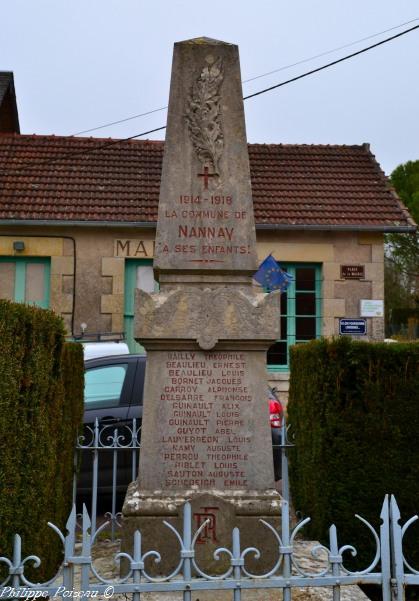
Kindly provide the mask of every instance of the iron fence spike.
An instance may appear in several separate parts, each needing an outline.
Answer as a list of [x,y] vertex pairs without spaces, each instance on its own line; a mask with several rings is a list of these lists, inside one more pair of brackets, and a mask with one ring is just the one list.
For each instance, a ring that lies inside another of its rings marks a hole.
[[83,524],[83,530],[87,531],[90,527],[91,526],[91,522],[89,513],[85,504],[83,502],[83,512],[82,516]]
[[392,493],[391,497],[390,506],[391,514],[392,518],[397,520],[397,523],[401,518],[401,516],[397,501],[394,495]]
[[383,520],[387,519],[389,514],[389,496],[387,493],[384,498],[380,514],[380,518]]
[[76,506],[74,503],[72,507],[66,523],[66,528],[69,533],[72,529],[73,529],[76,522]]

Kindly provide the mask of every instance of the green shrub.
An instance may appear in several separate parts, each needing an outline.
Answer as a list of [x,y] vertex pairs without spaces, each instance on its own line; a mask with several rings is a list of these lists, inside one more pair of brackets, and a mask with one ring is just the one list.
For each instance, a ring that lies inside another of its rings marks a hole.
[[22,553],[39,555],[42,560],[41,567],[30,574],[38,581],[52,575],[61,561],[62,544],[46,523],[50,521],[63,528],[72,503],[72,471],[74,442],[83,414],[83,354],[79,344],[64,343],[64,328],[61,318],[50,311],[0,300],[0,555],[11,556],[13,535],[18,532],[22,537]]
[[[328,527],[333,523],[337,525],[340,544],[354,544],[359,552],[359,564],[365,567],[372,556],[374,547],[371,536],[353,515],[357,512],[377,528],[380,523],[379,516],[385,493],[395,493],[403,516],[407,517],[419,512],[419,438],[417,434],[419,430],[419,345],[357,342],[343,337],[338,339],[313,341],[304,345],[294,346],[291,350],[290,398],[288,407],[289,421],[296,436],[296,447],[290,451],[290,481],[295,508],[312,519],[306,535],[327,542]],[[408,541],[409,555],[419,565],[419,539],[415,531],[416,542]]]

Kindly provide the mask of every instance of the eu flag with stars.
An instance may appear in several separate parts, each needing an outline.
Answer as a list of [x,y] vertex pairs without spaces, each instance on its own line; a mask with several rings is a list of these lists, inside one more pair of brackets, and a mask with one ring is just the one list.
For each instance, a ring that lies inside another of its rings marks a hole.
[[281,269],[277,262],[272,255],[268,255],[260,265],[258,270],[253,277],[263,287],[269,291],[278,289],[282,291],[285,291],[293,279],[291,275]]

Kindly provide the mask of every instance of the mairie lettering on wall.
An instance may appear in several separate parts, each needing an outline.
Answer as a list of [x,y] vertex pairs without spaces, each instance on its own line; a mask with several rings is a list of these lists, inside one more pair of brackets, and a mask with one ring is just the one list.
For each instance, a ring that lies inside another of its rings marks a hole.
[[114,257],[144,258],[154,258],[154,253],[155,244],[154,240],[132,239],[114,239]]

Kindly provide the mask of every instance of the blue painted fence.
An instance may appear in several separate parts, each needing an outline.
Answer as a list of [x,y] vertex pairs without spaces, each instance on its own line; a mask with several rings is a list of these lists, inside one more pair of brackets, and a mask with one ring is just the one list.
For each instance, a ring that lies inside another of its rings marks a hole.
[[[288,501],[283,501],[281,527],[277,530],[261,519],[261,526],[269,529],[275,540],[276,565],[264,575],[254,575],[246,565],[246,558],[250,555],[257,558],[260,554],[256,548],[241,548],[239,529],[233,529],[231,540],[215,552],[215,557],[228,556],[229,569],[222,575],[208,574],[195,558],[195,544],[206,522],[194,533],[190,503],[184,505],[182,532],[178,532],[169,522],[163,522],[176,536],[180,547],[172,552],[178,554],[179,560],[177,568],[165,577],[152,577],[145,567],[146,560],[157,561],[161,558],[156,551],[142,548],[141,532],[137,531],[134,536],[132,556],[123,552],[115,555],[116,562],[123,558],[128,562],[129,570],[126,576],[112,580],[102,577],[95,567],[92,558],[92,547],[105,524],[91,534],[91,521],[85,506],[82,517],[81,545],[77,545],[77,519],[75,506],[68,519],[65,534],[52,524],[48,524],[62,541],[64,560],[56,576],[47,582],[39,583],[28,580],[24,573],[28,565],[40,566],[40,559],[35,556],[22,557],[20,536],[15,534],[12,557],[0,557],[0,562],[6,565],[9,574],[0,586],[0,598],[40,598],[48,596],[58,598],[102,596],[109,599],[115,594],[131,594],[134,601],[140,601],[142,592],[181,592],[184,601],[191,601],[191,592],[200,590],[231,591],[233,601],[240,601],[243,589],[277,589],[285,601],[290,601],[292,589],[298,587],[326,587],[332,590],[333,601],[339,601],[342,585],[375,584],[381,587],[383,601],[403,601],[405,585],[419,585],[419,571],[409,565],[403,554],[403,537],[409,527],[419,516],[413,516],[401,527],[399,510],[395,497],[386,496],[381,509],[381,525],[378,532],[361,516],[355,516],[365,525],[366,533],[374,539],[376,551],[372,563],[361,571],[352,571],[345,567],[344,555],[357,553],[353,545],[340,545],[335,525],[329,528],[329,546],[318,545],[312,552],[313,556],[322,556],[323,560],[318,570],[306,571],[299,562],[296,552],[296,537],[310,518],[305,519],[292,528]],[[82,573],[75,579],[75,567]]]

